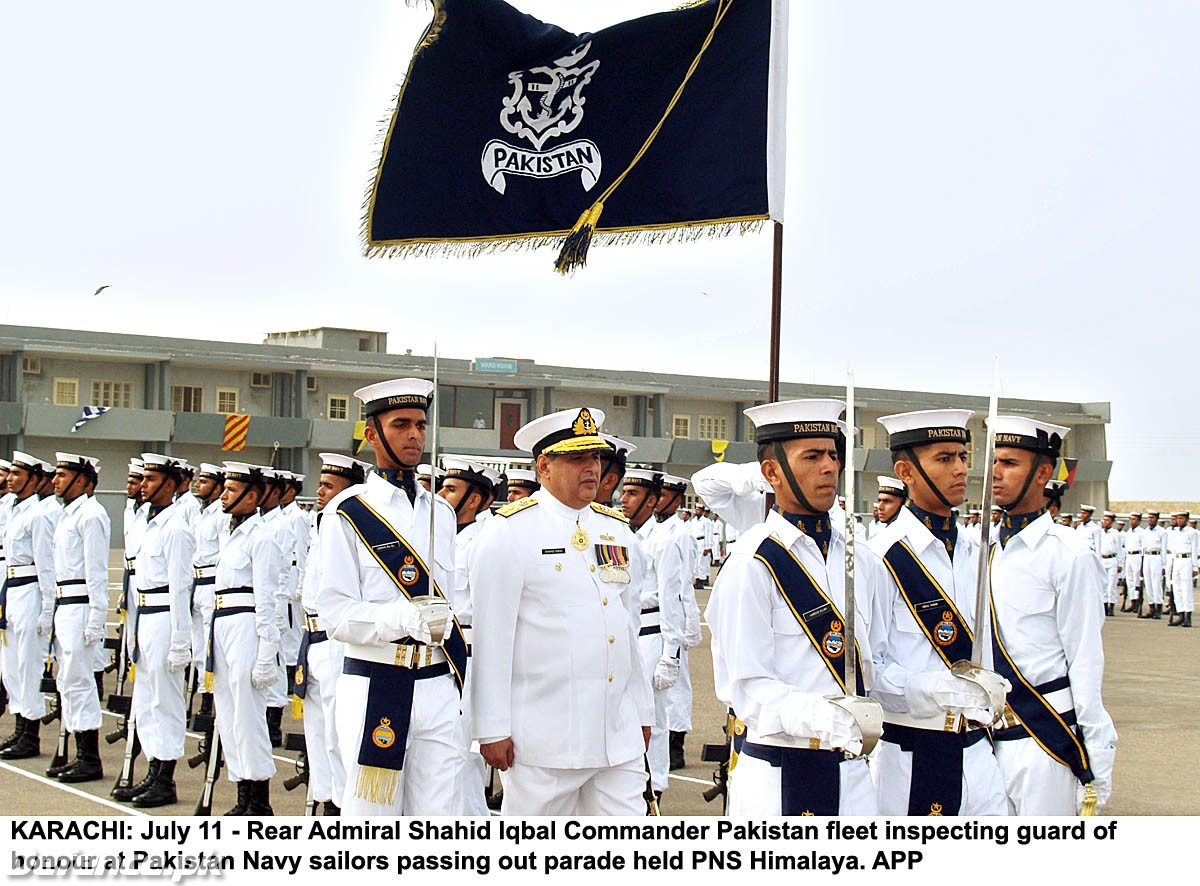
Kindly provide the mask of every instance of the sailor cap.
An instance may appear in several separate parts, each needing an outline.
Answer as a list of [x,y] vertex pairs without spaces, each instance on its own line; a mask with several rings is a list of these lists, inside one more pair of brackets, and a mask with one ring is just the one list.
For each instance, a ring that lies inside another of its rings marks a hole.
[[243,462],[224,462],[224,468],[226,479],[240,482],[262,485],[265,479],[264,469],[259,466]]
[[882,476],[877,479],[879,495],[891,495],[903,498],[907,497],[907,490],[903,483],[898,479],[886,476]]
[[649,469],[633,468],[626,471],[624,482],[625,486],[641,487],[660,491],[663,487],[664,475],[660,472]]
[[537,480],[536,473],[532,470],[512,468],[508,470],[506,477],[508,486],[512,487],[516,486],[529,488],[535,490],[540,488],[540,484]]
[[456,457],[443,457],[442,462],[445,469],[444,474],[446,479],[460,479],[483,486],[489,491],[493,490],[500,479],[500,475],[497,471],[490,467],[468,459]]
[[44,473],[48,467],[51,473],[54,472],[52,468],[40,459],[26,453],[13,450],[10,467],[20,468],[28,471],[32,473]]
[[846,405],[843,401],[828,399],[798,399],[763,404],[745,409],[744,413],[754,425],[756,430],[755,440],[760,443],[806,438],[826,438],[836,440],[846,435],[846,423],[840,420]]
[[880,417],[878,421],[888,433],[890,450],[894,452],[915,446],[944,442],[967,444],[971,438],[967,425],[969,418],[975,413],[971,410],[959,409],[939,409],[914,411]]
[[611,448],[600,435],[599,429],[603,422],[605,415],[602,410],[585,407],[563,410],[535,419],[522,426],[514,435],[514,443],[517,448],[538,455],[543,453],[554,454],[605,450]]
[[434,387],[432,382],[418,378],[401,378],[380,382],[360,388],[353,395],[364,403],[364,415],[368,418],[390,410],[412,408],[427,411],[433,400]]
[[1066,427],[1026,417],[1006,415],[998,415],[991,427],[995,434],[995,448],[1018,448],[1057,458],[1060,452],[1063,438],[1068,434],[1070,429]]
[[633,443],[608,434],[601,434],[601,438],[608,444],[608,451],[601,450],[601,457],[607,460],[611,460],[622,466],[626,465],[628,457],[638,448]]
[[181,474],[180,461],[164,454],[146,452],[142,454],[141,458],[143,463],[144,471],[152,471],[169,474]]
[[685,492],[689,481],[685,478],[668,474],[663,474],[662,481],[663,489],[678,492]]
[[367,463],[343,454],[324,452],[319,453],[322,462],[320,472],[322,474],[330,474],[345,478],[356,484],[365,482],[366,472],[371,467]]

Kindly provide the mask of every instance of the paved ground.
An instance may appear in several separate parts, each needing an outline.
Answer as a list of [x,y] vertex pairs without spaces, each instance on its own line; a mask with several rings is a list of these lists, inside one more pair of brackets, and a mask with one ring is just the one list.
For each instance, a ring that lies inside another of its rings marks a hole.
[[[1200,732],[1200,644],[1200,630],[1167,629],[1167,621],[1138,620],[1126,613],[1106,620],[1105,637],[1107,662],[1104,698],[1121,738],[1116,762],[1114,797],[1105,812],[1127,815],[1200,815],[1200,797],[1194,787],[1200,782],[1200,769],[1187,737]],[[102,781],[71,787],[43,777],[57,736],[57,724],[43,728],[43,757],[15,763],[0,763],[0,793],[4,815],[106,815],[141,812],[107,799],[120,767],[123,744],[101,742],[106,778]],[[720,800],[708,804],[701,795],[711,785],[712,765],[698,762],[703,743],[723,741],[724,713],[712,695],[711,663],[707,642],[692,651],[691,666],[695,694],[694,731],[687,737],[687,768],[674,773],[661,810],[668,815],[719,815]],[[272,801],[277,815],[303,815],[304,788],[287,793],[281,784],[295,772],[292,752],[276,751],[277,774],[272,783]],[[190,769],[182,762],[177,773],[180,804],[152,812],[169,815],[191,814],[202,787],[203,768]],[[234,786],[223,778],[215,796],[214,811],[222,812],[234,803]],[[11,713],[0,717],[0,734],[7,736],[13,729]],[[285,715],[284,731],[302,731],[302,726]],[[104,731],[115,729],[116,719],[106,714]],[[188,754],[195,753],[195,738],[188,741]],[[143,759],[135,773],[139,779],[145,770]],[[109,675],[106,689],[111,692],[115,675]],[[700,602],[702,609],[709,593],[701,591]]]

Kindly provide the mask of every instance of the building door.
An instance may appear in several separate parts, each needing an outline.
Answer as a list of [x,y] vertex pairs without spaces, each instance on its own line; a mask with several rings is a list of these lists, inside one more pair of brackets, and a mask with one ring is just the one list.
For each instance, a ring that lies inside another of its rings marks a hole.
[[503,450],[515,450],[514,436],[516,431],[521,427],[523,406],[522,402],[512,402],[498,401],[499,417],[499,447]]

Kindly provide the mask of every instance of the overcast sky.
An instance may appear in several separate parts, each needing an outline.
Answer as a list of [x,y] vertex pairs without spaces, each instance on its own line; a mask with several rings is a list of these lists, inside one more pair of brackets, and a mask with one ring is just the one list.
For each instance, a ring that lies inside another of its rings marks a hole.
[[[463,259],[365,260],[358,241],[362,194],[372,172],[375,136],[430,11],[394,0],[172,3],[70,1],[8,4],[0,40],[0,322],[261,342],[265,331],[335,325],[387,330],[391,348],[466,358],[499,355],[563,364],[766,378],[771,233],[696,244],[593,248],[586,268],[566,280],[551,272],[554,250]],[[1005,396],[1111,402],[1112,498],[1200,499],[1196,380],[1200,125],[1199,3],[1152,0],[990,3],[792,0],[790,36],[789,141],[782,377],[839,384],[852,362],[858,384],[982,394],[990,391],[992,355],[1000,356]],[[516,0],[519,8],[579,33],[675,5],[674,0]]]

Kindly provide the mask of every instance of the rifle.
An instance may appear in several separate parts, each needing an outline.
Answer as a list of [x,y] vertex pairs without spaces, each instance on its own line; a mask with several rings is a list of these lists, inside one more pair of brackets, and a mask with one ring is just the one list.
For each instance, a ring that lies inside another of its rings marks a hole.
[[64,722],[60,724],[59,735],[55,754],[48,768],[48,772],[60,769],[68,764],[68,733]]
[[284,781],[284,789],[290,792],[302,784],[306,785],[305,815],[310,816],[315,815],[316,802],[313,796],[313,791],[307,758],[305,736],[301,733],[288,733],[285,737],[284,750],[300,751],[295,761],[296,774]]
[[208,753],[208,759],[203,790],[193,814],[197,816],[212,816],[212,803],[215,784],[221,768],[221,758],[220,737],[215,727],[210,734]]

